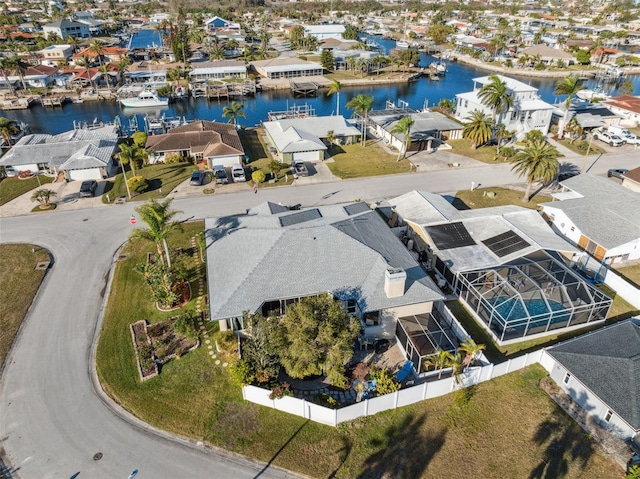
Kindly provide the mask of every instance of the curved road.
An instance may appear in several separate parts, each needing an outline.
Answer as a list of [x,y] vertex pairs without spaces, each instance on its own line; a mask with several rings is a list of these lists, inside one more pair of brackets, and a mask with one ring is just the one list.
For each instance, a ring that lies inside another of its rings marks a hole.
[[[24,324],[0,382],[0,446],[19,477],[39,479],[72,477],[98,479],[126,478],[133,469],[139,469],[138,478],[260,477],[264,478],[293,477],[283,471],[271,467],[261,472],[263,465],[238,457],[165,438],[133,420],[124,418],[112,407],[108,407],[93,386],[91,358],[92,346],[100,316],[100,311],[114,252],[127,238],[132,228],[127,219],[134,212],[131,204],[0,219],[0,243],[25,242],[39,245],[52,253],[54,262]],[[391,197],[415,189],[436,192],[447,192],[469,187],[471,180],[489,187],[519,181],[509,172],[509,165],[495,165],[461,170],[374,178],[292,187],[264,189],[255,194],[248,192],[186,198],[174,201],[173,208],[183,211],[181,219],[240,213],[266,200],[288,204],[300,203],[305,206],[350,201],[355,199],[372,200]],[[104,454],[100,460],[92,459],[97,452]]]

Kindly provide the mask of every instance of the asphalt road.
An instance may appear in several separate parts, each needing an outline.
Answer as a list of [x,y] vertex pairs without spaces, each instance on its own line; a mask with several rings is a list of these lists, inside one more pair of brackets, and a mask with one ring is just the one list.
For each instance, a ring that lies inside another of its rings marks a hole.
[[[91,354],[114,252],[127,238],[133,227],[128,222],[134,205],[115,205],[86,209],[0,219],[0,243],[22,242],[36,244],[52,252],[54,262],[27,318],[0,383],[0,445],[19,477],[39,479],[56,478],[125,479],[133,469],[139,469],[138,479],[159,478],[265,478],[290,477],[284,472],[234,456],[165,438],[107,404],[94,387]],[[290,205],[300,203],[304,206],[351,201],[358,198],[369,201],[392,197],[414,189],[444,193],[470,187],[471,182],[485,186],[505,185],[520,181],[511,174],[508,164],[474,168],[280,188],[179,199],[172,206],[181,211],[180,219],[197,218],[238,213],[267,200]],[[616,167],[640,166],[640,157],[635,155]],[[100,460],[93,460],[95,453],[103,453]]]

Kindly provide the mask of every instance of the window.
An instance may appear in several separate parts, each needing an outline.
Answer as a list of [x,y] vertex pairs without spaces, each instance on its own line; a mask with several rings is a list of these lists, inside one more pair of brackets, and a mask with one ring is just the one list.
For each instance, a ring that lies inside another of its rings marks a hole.
[[570,228],[571,232],[574,232],[575,230],[575,226],[573,226]]
[[607,410],[607,412],[604,419],[606,423],[610,422],[611,419],[613,415],[613,412],[611,410]]
[[375,311],[371,312],[366,312],[364,315],[365,326],[376,326],[380,324],[380,312],[378,311]]
[[564,377],[563,382],[564,384],[568,384],[569,381],[571,377],[571,375],[570,373],[566,373]]
[[356,300],[352,299],[351,299],[344,301],[344,307],[348,314],[354,316],[358,315],[357,314],[357,304]]

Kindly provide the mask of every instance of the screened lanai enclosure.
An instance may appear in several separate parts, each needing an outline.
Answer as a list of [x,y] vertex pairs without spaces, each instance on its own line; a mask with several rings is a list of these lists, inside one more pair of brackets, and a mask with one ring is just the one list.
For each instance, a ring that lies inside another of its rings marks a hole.
[[538,254],[534,258],[524,257],[505,265],[488,270],[460,273],[456,279],[456,288],[461,298],[468,304],[499,342],[516,340],[530,336],[605,320],[610,308],[612,300],[599,290],[585,281],[559,261],[546,254]]

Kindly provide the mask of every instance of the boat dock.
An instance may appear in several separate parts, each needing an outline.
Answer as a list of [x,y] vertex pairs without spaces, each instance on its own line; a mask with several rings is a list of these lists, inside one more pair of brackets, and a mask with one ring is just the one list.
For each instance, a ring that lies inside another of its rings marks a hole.
[[21,110],[30,108],[32,104],[36,101],[36,97],[30,96],[29,97],[15,98],[4,99],[0,105],[0,110]]
[[267,115],[269,121],[274,121],[286,119],[313,117],[317,116],[315,110],[312,106],[305,103],[306,104],[298,106],[294,105],[283,111],[269,111]]
[[192,84],[190,87],[192,97],[195,98],[204,97],[210,100],[215,99],[215,100],[226,99],[236,97],[255,96],[257,89],[256,82],[252,80],[248,80],[240,83],[199,84]]
[[68,98],[63,96],[58,96],[54,97],[42,97],[40,98],[40,102],[43,107],[62,107],[64,103],[68,100]]
[[318,84],[314,82],[298,82],[290,81],[290,87],[292,92],[294,96],[303,96],[307,97],[312,96],[317,96],[317,92],[319,88]]

